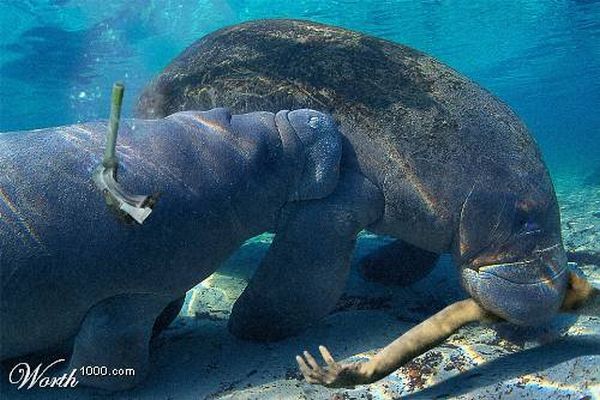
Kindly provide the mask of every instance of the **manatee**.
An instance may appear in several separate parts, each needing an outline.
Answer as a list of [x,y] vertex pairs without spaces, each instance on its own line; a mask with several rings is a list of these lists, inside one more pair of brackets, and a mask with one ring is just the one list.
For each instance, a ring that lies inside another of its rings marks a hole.
[[[335,386],[371,382],[382,377],[469,321],[499,318],[519,325],[538,325],[547,322],[566,303],[565,293],[592,293],[569,271],[561,237],[559,210],[551,179],[536,143],[519,117],[497,97],[431,56],[402,45],[341,28],[301,20],[258,20],[223,28],[198,40],[177,57],[143,90],[136,108],[139,117],[162,117],[178,111],[227,106],[235,112],[268,111],[306,107],[332,114],[343,136],[339,186],[352,188],[343,194],[360,197],[376,187],[375,202],[363,203],[368,210],[353,208],[335,218],[329,212],[351,199],[329,197],[327,206],[314,201],[308,209],[289,209],[286,223],[278,225],[272,247],[234,307],[229,323],[230,330],[242,339],[277,340],[296,333],[319,320],[334,308],[345,284],[356,232],[363,229],[399,240],[369,258],[363,269],[385,268],[365,275],[402,277],[402,285],[425,276],[436,260],[430,254],[451,253],[469,299],[450,306],[372,360],[367,371],[336,364],[325,347],[321,352],[329,368],[321,368],[308,352],[297,360],[308,381]],[[400,254],[408,245],[418,263],[389,261],[389,255]],[[348,183],[346,176],[360,177],[370,188]]]
[[[0,265],[1,269],[0,312],[0,359],[16,359],[32,353],[48,352],[74,339],[69,371],[85,365],[135,369],[135,376],[77,376],[79,383],[112,390],[129,388],[142,380],[148,369],[149,340],[153,332],[170,322],[181,306],[179,299],[192,287],[210,275],[239,246],[250,237],[274,228],[281,220],[284,207],[343,196],[344,187],[338,185],[341,137],[331,118],[319,112],[308,110],[261,112],[233,116],[223,108],[204,112],[182,112],[157,120],[124,120],[118,141],[119,183],[133,193],[161,193],[152,213],[142,225],[128,223],[107,207],[103,195],[93,182],[92,175],[102,158],[107,126],[103,121],[30,131],[0,134]],[[347,208],[368,209],[359,202],[375,202],[368,194],[368,182],[361,182],[361,178],[348,176],[346,180],[367,189],[362,196],[348,197]],[[332,216],[347,212],[338,202]]]

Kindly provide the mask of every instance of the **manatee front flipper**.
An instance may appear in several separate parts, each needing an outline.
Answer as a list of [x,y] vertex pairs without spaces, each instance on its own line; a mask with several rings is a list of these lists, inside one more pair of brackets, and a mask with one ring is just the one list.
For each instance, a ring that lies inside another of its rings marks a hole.
[[178,299],[173,301],[166,306],[161,313],[156,319],[153,328],[152,336],[153,338],[159,335],[163,331],[175,320],[179,313],[185,301],[185,296]]
[[[148,368],[149,346],[153,326],[157,317],[171,300],[151,294],[141,293],[135,293],[116,296],[106,299],[92,307],[86,316],[76,337],[70,364],[70,369],[78,369],[77,378],[82,385],[91,386],[108,390],[122,390],[130,388],[139,383],[146,375]],[[84,373],[89,370],[97,370],[92,368],[81,368],[88,367],[105,367],[109,374],[100,376]],[[113,369],[130,372],[122,375],[112,374]]]
[[323,199],[288,203],[284,210],[285,217],[263,262],[234,306],[229,322],[230,331],[239,338],[257,340],[278,340],[294,334],[328,314],[334,307],[344,288],[349,269],[350,259],[357,233],[380,217],[383,209],[383,199],[378,189],[360,174],[347,173],[340,176],[340,182],[332,195]]
[[418,281],[426,276],[434,267],[440,255],[422,249],[407,243],[401,240],[397,240],[381,247],[374,252],[369,254],[362,259],[360,263],[360,269],[363,275],[366,279],[386,284],[406,286]]

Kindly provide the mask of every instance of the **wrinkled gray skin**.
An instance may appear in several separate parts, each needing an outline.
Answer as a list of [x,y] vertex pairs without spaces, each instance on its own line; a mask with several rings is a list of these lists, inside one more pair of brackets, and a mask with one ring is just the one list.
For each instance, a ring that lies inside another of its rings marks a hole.
[[[161,198],[144,225],[126,224],[108,208],[92,181],[92,173],[101,161],[107,127],[106,121],[31,131],[0,134],[0,258],[1,276],[0,329],[1,359],[17,357],[51,348],[75,337],[70,368],[88,365],[136,369],[135,377],[78,377],[81,383],[115,390],[132,386],[144,377],[148,362],[148,344],[155,321],[163,309],[209,275],[244,241],[281,223],[283,214],[293,215],[293,210],[309,210],[323,198],[339,196],[338,167],[341,151],[340,135],[329,117],[311,110],[283,111],[276,114],[261,112],[232,116],[223,108],[206,112],[183,112],[158,120],[127,120],[122,122],[116,151],[120,160],[119,181],[131,193],[146,194],[160,192]],[[345,174],[345,181],[364,186],[360,178]],[[370,200],[365,192],[364,199],[354,198],[346,207]],[[329,215],[346,212],[342,206]]]
[[[406,244],[434,253],[452,252],[466,289],[484,308],[516,324],[533,325],[545,322],[558,310],[567,286],[566,260],[561,238],[559,211],[551,180],[534,141],[521,121],[505,104],[468,79],[433,58],[408,47],[347,30],[306,21],[286,20],[259,20],[222,29],[199,40],[178,57],[144,90],[137,107],[139,116],[163,116],[179,110],[204,109],[225,104],[236,112],[306,107],[332,113],[344,137],[341,173],[361,174],[377,188],[384,202],[367,205],[378,217],[372,224],[361,224],[357,227],[398,238],[397,248],[385,247],[387,255],[402,251]],[[303,216],[296,229],[279,231],[264,263],[234,307],[229,328],[240,337],[259,339],[277,339],[294,333],[313,322],[333,307],[344,281],[328,279],[336,268],[339,279],[346,277],[353,239],[322,241],[312,240],[325,226],[317,213]],[[415,280],[425,275],[431,264],[398,265],[388,261],[381,266],[396,269],[391,275],[413,275]],[[318,258],[335,252],[339,261],[333,265]],[[321,276],[320,283],[315,285],[315,276]],[[411,279],[394,279],[406,284]],[[341,222],[330,220],[332,228]],[[361,196],[358,189],[350,196]]]

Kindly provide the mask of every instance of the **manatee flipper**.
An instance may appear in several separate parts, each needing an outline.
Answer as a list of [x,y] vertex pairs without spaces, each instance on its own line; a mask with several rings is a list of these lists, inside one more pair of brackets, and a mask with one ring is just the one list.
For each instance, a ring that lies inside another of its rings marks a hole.
[[[169,302],[169,299],[151,294],[135,294],[120,295],[106,299],[92,307],[86,316],[76,337],[70,362],[70,369],[78,369],[77,379],[81,384],[109,390],[124,390],[134,386],[144,379],[148,371],[149,344],[155,320]],[[80,368],[87,366],[105,366],[109,372],[115,369],[132,369],[135,374],[126,374],[118,376],[106,375],[99,376],[82,374]]]
[[365,256],[360,262],[360,270],[363,276],[369,280],[385,284],[407,286],[422,279],[434,268],[439,257],[439,254],[427,251],[400,240],[396,240],[381,247],[372,253]]
[[239,338],[255,340],[278,340],[295,334],[326,315],[333,309],[343,290],[349,270],[350,258],[358,232],[379,218],[383,210],[383,199],[378,189],[360,174],[348,173],[340,176],[340,182],[332,195],[322,199],[288,203],[284,211],[286,215],[263,262],[234,306],[229,322],[229,330]]
[[152,337],[156,337],[170,325],[175,319],[178,315],[185,301],[185,295],[180,298],[171,302],[166,306],[158,317],[155,321],[153,328]]

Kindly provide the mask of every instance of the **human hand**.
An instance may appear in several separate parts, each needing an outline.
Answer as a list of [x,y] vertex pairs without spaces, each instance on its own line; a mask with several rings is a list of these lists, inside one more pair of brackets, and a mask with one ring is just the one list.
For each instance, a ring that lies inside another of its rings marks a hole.
[[340,364],[335,361],[325,346],[319,346],[319,350],[327,366],[321,367],[319,364],[309,352],[304,351],[303,356],[296,356],[296,360],[303,375],[307,382],[314,384],[319,384],[331,388],[352,388],[356,385],[365,383],[369,383],[368,375],[365,371],[365,363]]

